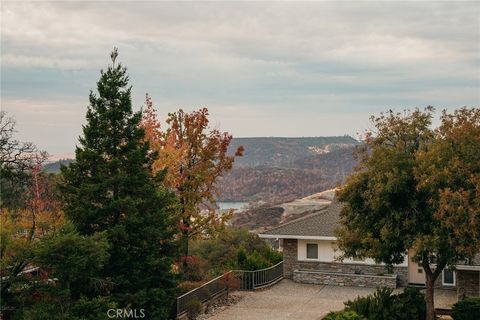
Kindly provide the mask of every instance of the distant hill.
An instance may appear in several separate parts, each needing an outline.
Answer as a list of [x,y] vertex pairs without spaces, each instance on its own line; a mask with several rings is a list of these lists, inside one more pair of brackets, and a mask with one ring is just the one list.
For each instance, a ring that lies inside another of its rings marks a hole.
[[60,172],[60,168],[62,164],[63,165],[67,166],[75,160],[72,159],[63,159],[56,161],[45,164],[43,168],[43,171],[49,173],[56,173]]
[[234,138],[231,143],[229,151],[234,152],[240,145],[244,145],[245,151],[244,156],[235,160],[235,167],[255,167],[259,166],[280,167],[294,167],[294,161],[311,156],[324,154],[337,149],[346,148],[359,144],[358,141],[349,136],[334,136],[332,137],[299,137],[295,138],[275,137],[245,138]]
[[[353,151],[361,143],[349,136],[338,136],[334,137],[310,137],[288,138],[277,137],[249,138],[234,138],[229,148],[229,152],[233,153],[238,146],[243,145],[245,149],[244,157],[236,158],[233,170],[220,180],[218,184],[220,201],[266,202],[271,204],[286,202],[334,187],[344,181],[345,177],[349,175],[356,163],[353,156]],[[67,165],[75,160],[69,159],[64,159],[45,165],[44,172],[60,172],[60,164]]]
[[344,182],[345,178],[351,173],[356,163],[354,155],[357,144],[353,144],[324,153],[312,154],[293,160],[288,166],[282,167],[264,165],[255,167],[235,166],[220,182],[218,186],[221,191],[219,198],[223,201],[234,201],[265,202],[271,204],[286,202],[325,190],[333,188]]

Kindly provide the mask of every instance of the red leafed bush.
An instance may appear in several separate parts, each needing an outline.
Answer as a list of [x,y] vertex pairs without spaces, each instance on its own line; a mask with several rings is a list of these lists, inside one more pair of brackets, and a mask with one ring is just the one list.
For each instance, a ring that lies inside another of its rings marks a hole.
[[202,258],[198,256],[185,256],[180,259],[178,266],[179,270],[183,279],[187,281],[199,281],[204,279],[207,265],[206,261]]

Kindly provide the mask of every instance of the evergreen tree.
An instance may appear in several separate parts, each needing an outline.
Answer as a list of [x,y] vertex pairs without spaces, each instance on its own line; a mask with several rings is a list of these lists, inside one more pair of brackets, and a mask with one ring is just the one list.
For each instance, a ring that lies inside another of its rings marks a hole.
[[90,104],[86,115],[87,123],[83,128],[83,135],[76,149],[76,162],[67,167],[62,168],[64,183],[61,189],[65,203],[65,213],[81,234],[88,235],[106,230],[109,242],[109,260],[103,271],[105,276],[111,279],[114,284],[112,294],[119,307],[136,309],[143,308],[148,318],[153,319],[167,318],[175,295],[175,281],[170,269],[177,252],[174,237],[176,226],[173,220],[174,196],[159,185],[161,182],[157,175],[152,177],[151,166],[157,155],[149,151],[148,143],[144,138],[144,132],[139,125],[141,118],[141,112],[132,112],[131,89],[126,69],[120,64],[115,64],[118,50],[114,49],[111,55],[113,64],[103,71],[97,85],[98,95],[90,92]]

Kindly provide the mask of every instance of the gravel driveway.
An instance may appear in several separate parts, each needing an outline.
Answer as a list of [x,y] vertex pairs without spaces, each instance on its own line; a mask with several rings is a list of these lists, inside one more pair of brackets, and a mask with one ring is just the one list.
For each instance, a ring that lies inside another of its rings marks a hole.
[[[227,307],[207,319],[212,320],[303,320],[311,320],[320,319],[330,311],[341,310],[344,306],[343,302],[350,299],[353,299],[360,295],[368,295],[376,290],[372,288],[365,288],[301,284],[285,279],[272,287],[264,290],[252,292],[239,292],[244,297],[237,304]],[[450,307],[456,300],[456,291],[437,290],[436,295],[436,301],[437,307]]]

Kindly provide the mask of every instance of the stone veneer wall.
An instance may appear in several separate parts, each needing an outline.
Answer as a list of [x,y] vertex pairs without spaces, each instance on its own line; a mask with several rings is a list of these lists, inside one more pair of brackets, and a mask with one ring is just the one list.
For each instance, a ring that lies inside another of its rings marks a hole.
[[[297,261],[298,253],[297,254],[298,247],[296,239],[283,239],[284,275],[285,278],[293,279],[293,271],[297,269],[300,270],[321,270],[339,273],[351,274],[360,271],[366,274],[383,274],[388,273],[385,267],[380,265],[353,264],[339,263],[331,262],[333,263],[314,261]],[[408,267],[394,267],[393,273],[397,274],[398,286],[408,286]]]
[[297,239],[283,239],[283,257],[284,265],[283,263],[284,273],[284,277],[289,279],[293,279],[293,269],[297,269],[296,264],[298,255],[297,252],[298,248]]
[[457,276],[456,280],[457,288],[457,292],[459,299],[463,298],[465,296],[473,296],[478,297],[480,294],[480,271],[461,270],[457,270]]
[[322,271],[294,270],[293,279],[295,282],[315,284],[363,287],[370,287],[374,288],[379,287],[397,288],[397,275],[387,275],[383,276],[363,274],[357,274],[335,273]]

